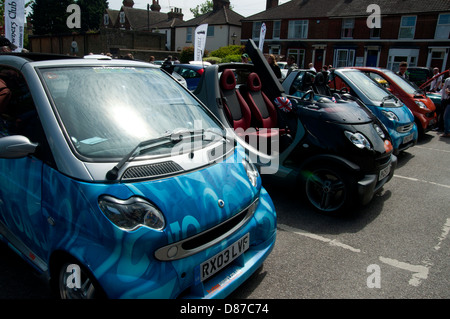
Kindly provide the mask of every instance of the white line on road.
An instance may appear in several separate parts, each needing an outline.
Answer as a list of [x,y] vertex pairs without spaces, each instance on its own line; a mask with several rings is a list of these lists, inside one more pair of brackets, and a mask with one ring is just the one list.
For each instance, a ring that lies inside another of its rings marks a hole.
[[408,180],[417,182],[421,182],[430,184],[441,187],[448,188],[450,189],[450,185],[446,185],[433,182],[431,182],[414,178],[402,176],[400,175],[394,174],[394,178],[395,177]]
[[439,149],[426,147],[415,145],[414,147],[416,148],[430,150],[434,151],[438,151],[443,152],[450,153],[450,151],[446,150]]
[[442,241],[446,239],[450,231],[450,218],[448,218],[442,229],[442,233],[440,237],[439,238],[438,244],[434,247],[435,250],[439,250],[441,247],[441,245]]

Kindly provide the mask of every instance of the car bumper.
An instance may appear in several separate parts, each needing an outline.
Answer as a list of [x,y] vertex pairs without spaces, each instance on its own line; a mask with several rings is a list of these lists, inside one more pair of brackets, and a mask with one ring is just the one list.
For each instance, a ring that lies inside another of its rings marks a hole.
[[415,145],[416,145],[418,137],[418,131],[416,126],[414,125],[412,129],[407,132],[397,132],[399,131],[393,129],[389,129],[389,133],[391,137],[392,143],[394,150],[394,155],[398,155],[400,152],[405,150]]
[[[153,251],[148,251],[148,261],[136,260],[132,254],[123,254],[118,262],[117,271],[109,271],[101,276],[95,276],[110,299],[171,299],[178,298],[201,299],[223,298],[229,295],[259,268],[273,249],[276,238],[276,213],[272,202],[266,190],[262,188],[260,194],[258,207],[251,218],[237,230],[216,244],[187,257],[171,261],[163,261],[155,259]],[[246,235],[248,233],[250,237],[248,250],[228,264],[218,272],[203,281],[198,280],[201,265],[230,247]],[[121,264],[136,268],[136,275],[123,267],[123,272],[119,271]],[[142,269],[141,275],[137,275],[140,269]]]
[[[360,204],[364,205],[370,202],[375,194],[391,179],[397,166],[397,158],[395,155],[391,155],[391,158],[389,162],[383,166],[381,166],[378,172],[373,174],[368,174],[363,177],[358,183],[358,191]],[[389,168],[389,172],[385,177],[383,173]]]

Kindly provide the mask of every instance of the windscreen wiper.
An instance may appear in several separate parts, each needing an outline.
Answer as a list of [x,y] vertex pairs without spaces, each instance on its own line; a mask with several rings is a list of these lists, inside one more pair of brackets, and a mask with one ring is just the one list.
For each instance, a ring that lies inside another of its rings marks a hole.
[[397,101],[397,99],[394,95],[390,94],[388,95],[383,97],[381,103],[381,105],[383,108],[385,101],[393,99],[395,101]]
[[[198,130],[175,130],[168,134],[163,135],[159,137],[147,140],[141,142],[122,158],[122,160],[110,170],[107,172],[106,177],[109,180],[116,180],[118,176],[118,173],[125,163],[135,156],[156,148],[166,145],[174,145],[182,141],[186,138],[191,138],[200,137],[204,140],[205,134],[205,130],[202,129]],[[210,132],[221,137],[226,140],[225,136],[212,130],[208,130],[207,132]]]

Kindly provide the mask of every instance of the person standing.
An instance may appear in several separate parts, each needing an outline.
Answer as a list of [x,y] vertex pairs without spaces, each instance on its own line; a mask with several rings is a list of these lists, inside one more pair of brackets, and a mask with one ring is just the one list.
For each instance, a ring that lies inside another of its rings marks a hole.
[[270,54],[268,58],[268,62],[271,68],[275,74],[278,80],[282,78],[281,70],[276,61],[276,59],[274,55],[272,54]]
[[441,93],[442,100],[441,101],[441,111],[443,115],[444,129],[444,133],[441,137],[450,137],[450,106],[449,108],[450,100],[450,77],[445,80]]
[[[443,76],[442,75],[436,78],[431,82],[430,89],[431,92],[440,92],[441,89]],[[433,77],[439,74],[439,70],[436,66],[433,70]]]
[[401,62],[399,67],[399,71],[396,74],[407,80],[409,80],[409,77],[407,71],[407,62]]
[[293,70],[298,69],[298,67],[296,63],[295,62],[295,57],[292,55],[290,55],[287,60],[287,66],[288,70],[287,75],[289,75],[289,73]]

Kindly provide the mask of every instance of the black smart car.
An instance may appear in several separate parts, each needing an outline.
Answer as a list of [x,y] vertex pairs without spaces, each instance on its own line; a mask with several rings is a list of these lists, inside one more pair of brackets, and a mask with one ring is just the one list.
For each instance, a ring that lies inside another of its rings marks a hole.
[[284,183],[293,182],[305,194],[307,199],[318,211],[326,213],[350,213],[355,206],[367,204],[386,182],[392,178],[398,160],[392,153],[392,146],[389,135],[384,126],[361,102],[342,98],[337,93],[332,99],[316,95],[310,90],[301,98],[287,95],[262,54],[253,41],[249,40],[246,49],[254,64],[231,63],[207,66],[197,89],[193,93],[228,127],[234,130],[237,139],[246,149],[250,157],[257,166],[262,174],[270,174]]

